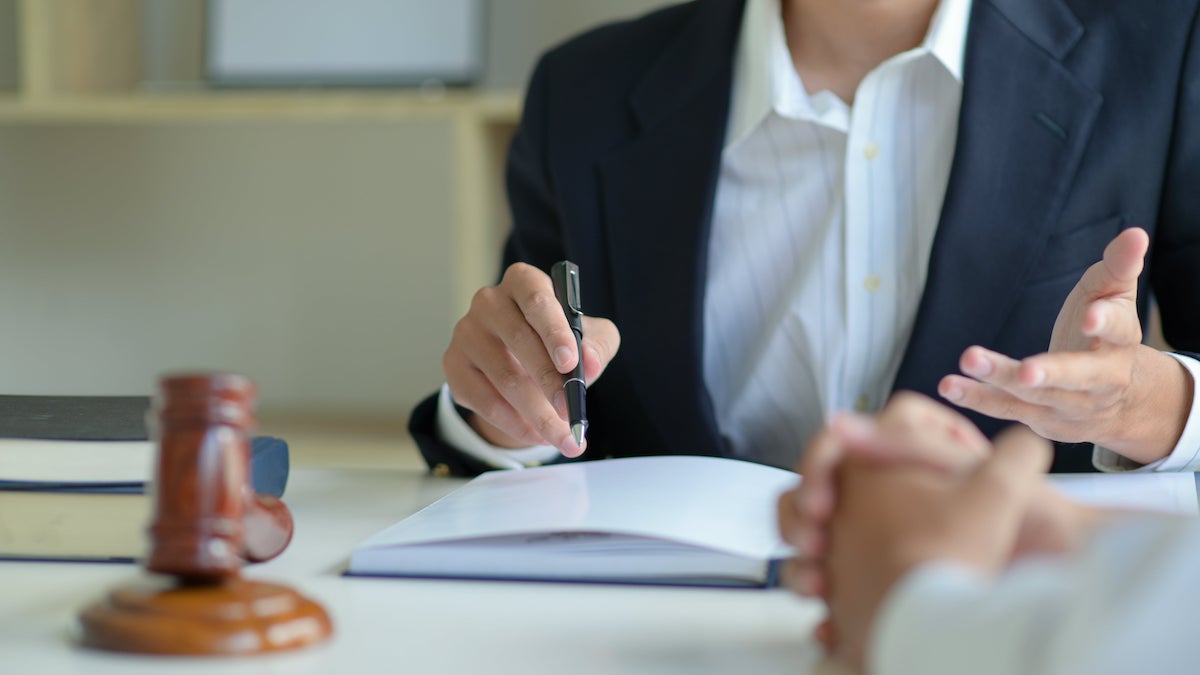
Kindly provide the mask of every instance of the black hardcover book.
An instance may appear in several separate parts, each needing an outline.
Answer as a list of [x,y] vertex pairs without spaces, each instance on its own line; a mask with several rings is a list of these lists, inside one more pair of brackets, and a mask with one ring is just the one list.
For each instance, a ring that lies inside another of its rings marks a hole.
[[[149,441],[146,420],[151,402],[147,396],[56,396],[0,395],[0,439],[23,439],[72,442],[91,441]],[[253,487],[259,494],[281,497],[286,487],[290,464],[288,446],[283,439],[259,436],[252,439],[251,477]],[[48,482],[33,483],[9,480],[4,471],[5,467],[0,464],[0,489],[144,492],[145,483],[81,483],[77,481],[59,484]],[[97,443],[97,451],[102,451],[104,443]]]

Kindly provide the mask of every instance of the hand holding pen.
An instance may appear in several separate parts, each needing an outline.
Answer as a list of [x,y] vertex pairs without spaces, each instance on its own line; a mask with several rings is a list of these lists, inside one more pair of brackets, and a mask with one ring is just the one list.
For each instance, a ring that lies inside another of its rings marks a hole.
[[499,285],[478,290],[466,315],[458,322],[442,363],[454,402],[472,411],[467,420],[482,437],[493,445],[512,448],[550,444],[569,457],[581,455],[584,445],[575,441],[569,421],[568,399],[563,376],[577,371],[582,356],[583,381],[590,386],[601,374],[620,346],[620,334],[611,320],[579,315],[580,340],[555,294],[550,275],[525,263],[510,265]]

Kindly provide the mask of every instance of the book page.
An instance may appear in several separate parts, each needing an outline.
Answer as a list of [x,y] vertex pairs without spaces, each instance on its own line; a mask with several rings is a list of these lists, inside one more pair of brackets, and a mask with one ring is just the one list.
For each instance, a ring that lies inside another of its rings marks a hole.
[[387,547],[456,540],[551,532],[589,532],[623,534],[673,541],[758,559],[786,556],[790,550],[780,540],[776,527],[776,501],[781,492],[796,485],[800,478],[792,472],[753,463],[708,457],[666,456],[613,459],[556,465],[517,471],[498,471],[485,474],[430,506],[363,542],[358,548]]
[[103,484],[108,483],[145,483],[151,479],[156,445],[150,441],[73,441],[0,438],[0,481]]

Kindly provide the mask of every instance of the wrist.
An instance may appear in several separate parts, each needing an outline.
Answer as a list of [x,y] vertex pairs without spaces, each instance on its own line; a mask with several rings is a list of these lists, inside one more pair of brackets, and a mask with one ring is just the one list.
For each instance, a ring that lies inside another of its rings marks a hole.
[[1113,430],[1109,438],[1096,439],[1099,445],[1141,464],[1149,464],[1170,455],[1178,443],[1188,421],[1194,395],[1194,385],[1191,375],[1180,362],[1164,353],[1144,345],[1139,345],[1135,358],[1130,393],[1118,416],[1113,422]]

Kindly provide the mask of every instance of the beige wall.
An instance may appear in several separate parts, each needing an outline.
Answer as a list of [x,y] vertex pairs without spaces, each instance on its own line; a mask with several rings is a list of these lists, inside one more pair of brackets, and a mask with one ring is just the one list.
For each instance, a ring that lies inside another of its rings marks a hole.
[[[167,369],[198,367],[241,370],[260,382],[264,411],[322,411],[333,414],[400,415],[440,382],[440,358],[453,323],[453,174],[450,158],[453,129],[443,121],[169,122],[84,125],[0,126],[0,393],[135,393],[148,391],[156,374]],[[651,3],[544,0],[493,0],[489,15],[489,87],[519,87],[540,48],[596,20],[639,11]],[[145,72],[158,80],[184,79],[197,65],[193,41],[160,37],[143,39]],[[148,26],[179,35],[200,15],[194,4],[177,0],[146,0]],[[12,0],[0,0],[0,34],[11,38]],[[5,38],[0,37],[0,72],[15,70],[5,63]],[[166,54],[172,44],[185,51]]]
[[226,368],[245,371],[261,383],[265,407],[380,411],[407,404],[438,380],[438,346],[449,326],[451,198],[449,193],[448,130],[436,124],[248,124],[0,128],[0,355],[0,388],[16,392],[143,392],[158,371],[184,367]]

